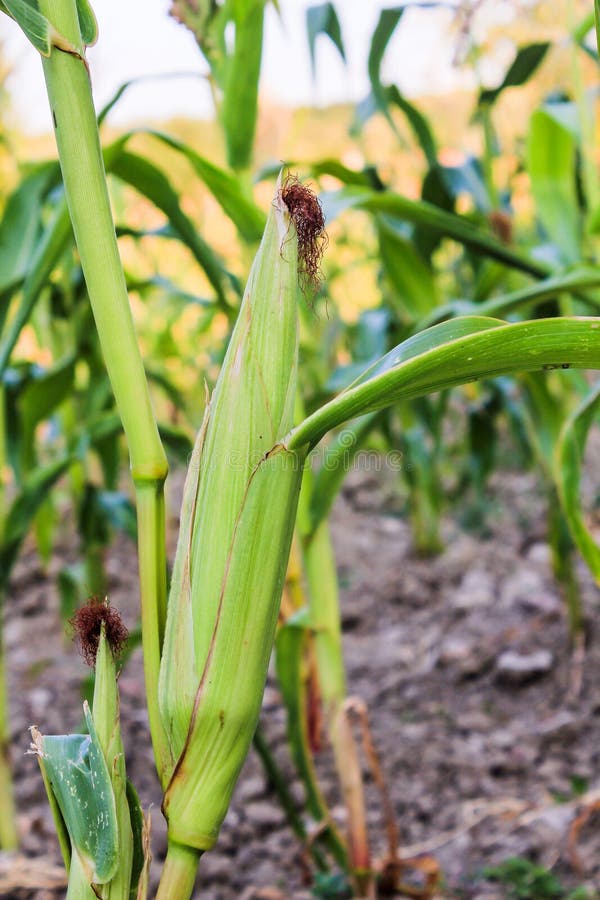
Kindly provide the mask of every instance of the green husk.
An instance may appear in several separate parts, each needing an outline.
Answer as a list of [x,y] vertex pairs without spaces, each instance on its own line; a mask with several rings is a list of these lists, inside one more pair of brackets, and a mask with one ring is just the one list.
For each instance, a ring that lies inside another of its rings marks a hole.
[[185,487],[180,534],[171,589],[159,685],[159,706],[170,744],[173,768],[163,804],[171,840],[201,851],[213,846],[256,726],[277,617],[306,451],[289,452],[277,442],[293,422],[297,372],[297,236],[279,186],[215,391],[196,444]]
[[71,871],[73,875],[75,853],[78,865],[89,884],[107,884],[117,871],[119,852],[118,829],[115,800],[108,769],[89,708],[85,702],[84,713],[89,734],[43,736],[36,727],[31,728],[33,748],[37,755],[46,782],[50,784],[70,836],[72,848]]

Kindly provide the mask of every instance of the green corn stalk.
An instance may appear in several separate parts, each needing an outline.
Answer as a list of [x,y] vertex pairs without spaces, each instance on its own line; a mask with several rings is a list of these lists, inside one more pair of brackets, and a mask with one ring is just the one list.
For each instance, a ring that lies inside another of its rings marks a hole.
[[[171,773],[163,804],[169,830],[169,852],[174,860],[186,846],[194,857],[213,846],[257,723],[292,535],[305,451],[289,453],[277,441],[292,423],[296,388],[298,340],[297,307],[298,279],[296,230],[282,197],[279,185],[217,384],[196,443],[185,486],[180,531],[169,601],[159,686],[159,706],[170,749]],[[168,856],[161,896],[169,896]]]
[[[6,6],[34,45],[41,52],[45,79],[54,123],[67,204],[103,354],[130,452],[132,475],[136,490],[138,523],[138,542],[146,691],[151,733],[159,774],[165,770],[168,751],[158,711],[158,670],[166,613],[166,564],[163,485],[167,472],[167,464],[152,409],[143,363],[137,342],[112,218],[88,70],[85,58],[85,47],[95,40],[95,24],[87,0],[39,0],[36,10],[23,0],[12,0]],[[61,223],[60,236],[66,230]]]

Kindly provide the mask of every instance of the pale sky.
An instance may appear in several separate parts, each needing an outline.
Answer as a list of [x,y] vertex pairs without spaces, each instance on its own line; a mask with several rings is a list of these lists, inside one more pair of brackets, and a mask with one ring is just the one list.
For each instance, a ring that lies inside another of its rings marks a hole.
[[[267,15],[261,90],[272,101],[285,105],[320,104],[361,99],[368,91],[366,67],[370,38],[382,6],[392,5],[375,0],[337,0],[337,5],[349,66],[345,68],[336,50],[324,36],[317,43],[318,80],[312,81],[305,25],[305,9],[316,0],[280,0],[281,18],[270,5]],[[175,72],[206,72],[205,64],[190,33],[168,16],[169,0],[96,0],[93,5],[100,26],[99,42],[88,51],[97,107],[101,107],[122,82],[138,75],[157,75]],[[468,84],[468,75],[451,67],[452,45],[448,38],[451,10],[411,9],[406,12],[388,49],[383,68],[384,80],[396,83],[409,97]],[[112,114],[111,122],[122,125],[182,115],[205,118],[213,113],[209,88],[200,78],[152,80],[130,90]],[[12,70],[8,80],[15,123],[33,133],[51,129],[39,58],[35,50],[26,42],[14,22],[0,14],[0,47]]]

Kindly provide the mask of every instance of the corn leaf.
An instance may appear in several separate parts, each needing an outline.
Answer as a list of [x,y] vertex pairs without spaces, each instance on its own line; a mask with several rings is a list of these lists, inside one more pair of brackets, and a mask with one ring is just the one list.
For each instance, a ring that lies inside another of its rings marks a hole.
[[4,375],[9,359],[23,327],[28,320],[37,300],[48,281],[50,274],[72,235],[71,224],[65,200],[62,198],[42,235],[38,240],[26,270],[26,276],[18,307],[0,341],[0,379]]
[[27,479],[11,505],[6,519],[2,543],[0,547],[0,592],[6,589],[11,571],[23,541],[40,506],[44,501],[51,486],[65,473],[72,461],[70,455],[34,470]]
[[98,28],[96,18],[92,8],[88,0],[77,0],[77,9],[80,31],[83,43],[87,46],[92,46],[96,42],[98,35]]
[[421,329],[451,316],[477,315],[497,317],[503,317],[560,296],[561,293],[575,293],[580,301],[586,304],[593,310],[600,311],[600,293],[587,290],[600,287],[600,272],[595,268],[582,267],[573,270],[564,275],[554,276],[527,287],[479,303],[466,300],[456,300],[438,307],[432,314],[420,323]]
[[406,226],[392,218],[384,215],[375,217],[382,266],[393,289],[394,294],[389,301],[396,311],[401,321],[420,319],[437,306],[439,298],[437,287],[430,267],[416,249],[414,243],[406,233]]
[[571,132],[563,126],[544,108],[533,113],[530,122],[527,147],[528,155],[527,167],[538,216],[544,230],[555,246],[562,262],[573,263],[581,260],[581,221],[578,207],[575,174],[576,143]]
[[20,446],[20,455],[24,471],[27,471],[33,459],[33,446],[35,429],[41,421],[48,418],[72,391],[75,371],[75,360],[72,355],[56,364],[49,370],[36,370],[20,392],[17,401],[21,427]]
[[[304,615],[298,615],[288,621],[279,629],[275,643],[275,663],[278,683],[280,687],[286,711],[286,721],[287,735],[291,753],[305,792],[307,810],[316,822],[323,823],[330,821],[330,812],[320,789],[309,744],[307,729],[306,690],[304,683],[305,651],[310,627]],[[329,827],[322,837],[341,866],[347,866],[347,856],[344,847],[335,831]]]
[[356,187],[348,187],[337,191],[325,193],[321,197],[328,221],[348,209],[359,209],[373,213],[384,213],[420,226],[424,226],[442,236],[453,239],[478,253],[495,259],[504,264],[539,278],[544,277],[551,273],[547,267],[508,247],[488,233],[471,224],[466,218],[453,214],[425,201],[414,201],[393,192],[378,192]]
[[[470,381],[518,372],[571,367],[600,369],[600,318],[567,318],[539,320],[508,324],[493,319],[485,320],[473,316],[471,332],[452,339],[443,331],[435,332],[436,327],[407,340],[409,357],[403,343],[346,390],[312,414],[284,438],[283,444],[290,449],[315,445],[328,430],[358,416],[387,407],[401,400],[418,397]],[[425,346],[428,339],[441,339],[438,345],[413,355],[421,340]]]
[[370,413],[343,427],[343,429],[325,449],[322,464],[314,478],[309,507],[310,525],[310,533],[314,534],[321,523],[329,516],[334,502],[357,454],[376,425],[379,417],[377,413]]
[[50,55],[54,30],[51,24],[40,12],[34,0],[4,0],[0,5],[0,11],[4,12],[11,16],[21,28],[26,37],[41,54],[46,57]]
[[241,2],[234,3],[235,41],[233,53],[226,62],[223,102],[220,111],[220,115],[225,133],[229,166],[235,170],[246,170],[251,164],[258,106],[258,86],[261,66],[265,0],[247,0]]
[[334,5],[330,1],[317,5],[308,7],[306,11],[306,23],[313,78],[316,74],[316,43],[318,36],[322,34],[329,38],[337,49],[345,63],[346,57],[339,19]]
[[405,116],[421,148],[430,167],[438,165],[436,141],[428,121],[421,111],[400,92],[396,85],[390,85],[386,90],[386,97],[388,104],[396,105]]
[[179,197],[164,172],[146,158],[124,149],[127,137],[122,138],[107,151],[107,167],[109,172],[133,187],[150,201],[166,215],[172,228],[191,251],[199,264],[204,270],[218,297],[224,300],[226,293],[224,267],[210,246],[202,239],[194,225],[182,210]]
[[148,134],[180,153],[186,158],[196,173],[204,182],[226,214],[236,226],[244,240],[255,243],[261,239],[266,223],[266,215],[243,190],[238,178],[208,161],[189,146],[170,136],[157,131],[149,131]]
[[14,192],[8,197],[0,223],[0,292],[10,284],[25,277],[31,257],[35,251],[39,237],[42,206],[49,190],[53,187],[58,176],[58,165],[54,163],[43,163],[35,166],[27,175],[23,177]]
[[77,853],[90,883],[105,884],[114,876],[118,863],[119,849],[115,802],[109,773],[87,703],[83,707],[89,734],[43,736],[36,730],[32,732],[35,747],[41,766],[51,786],[70,836],[73,850]]
[[138,894],[138,887],[141,879],[147,878],[147,869],[149,862],[147,843],[147,827],[138,795],[132,783],[127,779],[126,788],[126,795],[129,807],[133,839],[133,854],[130,893],[130,900],[137,900]]
[[561,501],[572,537],[596,580],[600,583],[600,544],[587,524],[581,500],[581,469],[589,430],[600,411],[600,381],[589,392],[563,425],[556,449],[554,471]]
[[508,88],[521,86],[531,77],[543,60],[550,46],[549,42],[541,42],[527,45],[519,49],[515,58],[508,70],[502,82],[497,88],[482,90],[478,100],[478,107],[494,104],[502,92]]
[[378,106],[385,109],[386,105],[380,71],[383,58],[389,42],[404,12],[404,7],[394,7],[381,10],[378,22],[372,36],[368,60],[368,72],[372,91]]

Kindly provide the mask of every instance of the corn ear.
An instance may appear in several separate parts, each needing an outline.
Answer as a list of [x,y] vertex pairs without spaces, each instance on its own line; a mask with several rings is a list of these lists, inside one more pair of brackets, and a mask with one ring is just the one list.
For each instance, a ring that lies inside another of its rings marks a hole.
[[105,635],[105,628],[103,624],[96,659],[96,673],[92,713],[98,739],[103,751],[109,773],[114,796],[118,829],[119,847],[118,866],[109,883],[103,886],[99,893],[104,900],[129,900],[131,885],[133,850],[133,838],[130,807],[127,796],[127,784],[124,752],[120,729],[119,704],[116,669],[113,655]]
[[170,595],[159,685],[159,705],[170,743],[172,768],[163,803],[171,840],[203,851],[214,844],[257,722],[276,623],[303,468],[304,449],[290,454],[278,441],[293,421],[297,374],[297,237],[279,185],[217,384],[192,459],[184,492],[181,528]]

